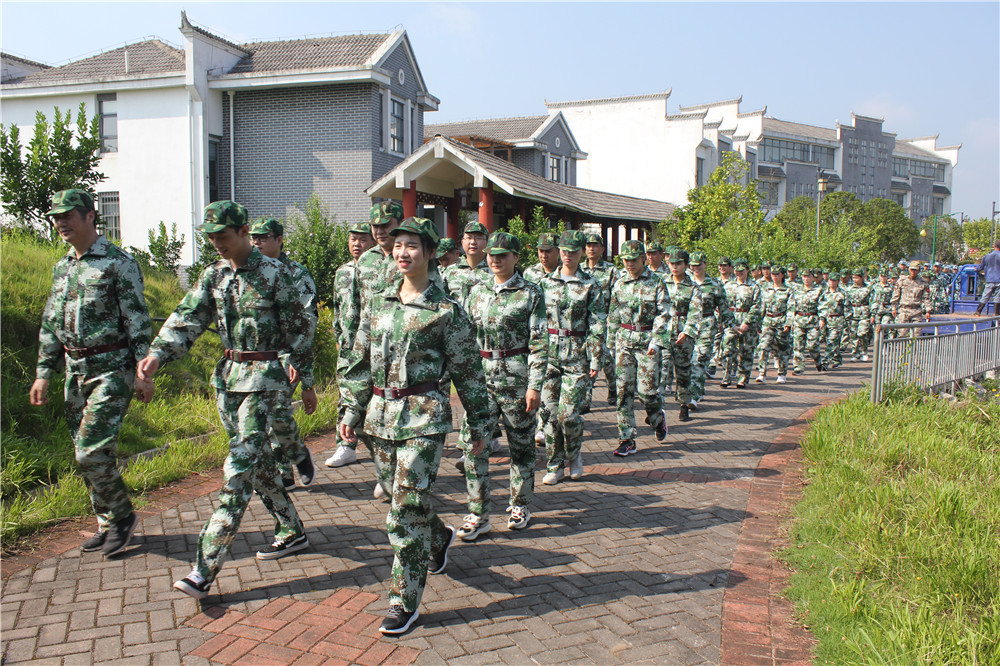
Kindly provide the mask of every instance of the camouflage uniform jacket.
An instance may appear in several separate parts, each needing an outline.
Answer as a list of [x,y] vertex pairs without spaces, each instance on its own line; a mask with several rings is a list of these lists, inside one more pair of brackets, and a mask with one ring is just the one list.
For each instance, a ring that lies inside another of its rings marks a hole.
[[793,315],[795,325],[799,327],[803,327],[816,324],[819,313],[819,306],[824,290],[822,286],[813,284],[815,285],[807,289],[803,283],[801,289],[794,293],[789,305]]
[[710,276],[706,276],[703,282],[699,285],[702,299],[702,315],[701,332],[706,332],[712,328],[717,321],[722,327],[733,326],[734,320],[732,311],[729,305],[725,289],[719,280]]
[[536,284],[540,284],[542,279],[549,273],[540,262],[529,267],[523,271],[523,280]]
[[78,259],[73,248],[55,264],[52,274],[52,287],[42,317],[36,375],[40,379],[50,379],[61,366],[66,348],[87,348],[127,341],[129,347],[76,359],[65,353],[66,373],[77,375],[95,375],[126,368],[135,368],[139,360],[146,356],[152,334],[141,271],[133,258],[100,235],[92,246]]
[[867,319],[871,317],[872,313],[872,304],[874,295],[874,291],[871,285],[865,284],[860,286],[853,286],[846,293],[849,310],[849,317],[856,320]]
[[898,280],[891,297],[891,307],[900,310],[914,310],[921,309],[925,315],[931,313],[933,309],[931,299],[930,291],[926,282],[921,278],[911,279],[908,274]]
[[[299,373],[304,388],[313,387],[313,341],[317,319],[304,306],[289,269],[278,260],[265,257],[254,247],[244,266],[234,269],[228,260],[221,260],[206,268],[196,283],[164,324],[149,351],[163,364],[181,357],[211,324],[216,324],[224,348],[239,351],[271,351],[288,350],[290,363]],[[215,389],[235,392],[289,390],[289,378],[279,360],[238,362],[222,358],[217,365],[212,380]]]
[[737,328],[743,324],[747,324],[752,328],[759,326],[761,321],[762,294],[755,280],[749,279],[742,284],[737,283],[733,289],[730,304],[735,320],[733,328]]
[[672,280],[672,276],[667,262],[663,261],[658,268],[654,269],[648,266],[647,266],[653,273],[661,278],[665,283]]
[[[314,335],[318,319],[317,289],[312,275],[304,265],[290,259],[285,252],[281,252],[278,258],[291,271],[296,291],[305,310],[313,319],[312,328]],[[282,354],[282,361],[286,366],[291,364],[290,356],[287,351]],[[310,346],[314,340],[310,338]]]
[[701,325],[703,308],[701,290],[685,275],[682,281],[678,283],[671,278],[665,282],[669,299],[669,311],[670,319],[668,327],[669,341],[674,341],[682,332],[690,338],[696,338]]
[[356,319],[358,315],[350,316],[354,309],[353,296],[355,287],[356,261],[352,260],[341,265],[336,271],[334,281],[334,291],[332,304],[333,328],[339,349],[349,349],[353,344],[356,328],[344,325],[347,320]]
[[[465,408],[472,440],[484,439],[492,431],[486,385],[472,325],[462,307],[445,292],[440,283],[433,280],[423,292],[405,305],[400,299],[395,284],[375,296],[364,308],[354,346],[343,354],[346,360],[340,384],[346,410],[343,422],[354,427],[366,411],[365,433],[385,439],[400,440],[452,432],[452,416],[449,395],[440,391],[439,384],[444,376],[451,377]],[[432,384],[434,388],[422,393],[396,398],[374,394],[374,387],[403,389],[421,384]]]
[[[660,347],[664,347],[668,344],[667,335],[670,302],[665,283],[647,267],[635,279],[626,271],[621,274],[612,289],[607,321],[609,344],[617,346],[620,342],[626,348],[648,348],[651,342]],[[632,326],[635,330],[625,329],[623,325]]]
[[763,328],[781,328],[793,326],[794,310],[793,290],[785,284],[780,287],[773,285],[762,295]]
[[548,328],[573,331],[575,335],[548,334],[548,360],[550,364],[567,364],[583,362],[589,358],[590,368],[594,372],[602,367],[604,337],[607,311],[599,285],[591,276],[579,268],[574,275],[564,278],[559,267],[542,280],[541,287],[544,295]]
[[475,285],[470,293],[468,315],[476,329],[478,350],[493,351],[528,349],[527,353],[499,358],[482,358],[483,371],[489,386],[525,387],[541,391],[547,360],[548,339],[544,299],[541,288],[516,274],[502,286],[497,286],[494,280]]
[[845,318],[846,298],[845,294],[839,287],[833,291],[829,287],[825,287],[819,302],[819,315],[822,322],[834,318]]
[[601,287],[603,296],[607,305],[610,301],[612,286],[621,277],[618,269],[614,264],[602,259],[597,265],[592,267],[584,265],[580,266],[596,280]]
[[446,268],[442,275],[446,291],[463,306],[467,308],[469,296],[474,286],[483,283],[487,283],[493,280],[493,274],[488,265],[485,258],[475,267],[469,266],[467,258],[463,257],[456,263]]
[[880,317],[891,313],[891,299],[893,290],[893,286],[889,284],[882,285],[880,282],[872,286],[873,291],[872,296],[872,311],[875,316]]

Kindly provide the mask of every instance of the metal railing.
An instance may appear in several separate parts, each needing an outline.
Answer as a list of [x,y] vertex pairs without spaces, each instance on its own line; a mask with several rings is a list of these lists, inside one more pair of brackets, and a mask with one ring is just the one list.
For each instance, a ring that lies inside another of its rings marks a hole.
[[[1000,368],[1000,317],[879,325],[876,329],[870,398],[875,404],[882,400],[885,388],[892,383],[912,384],[929,390]],[[933,334],[921,334],[921,329],[933,328]],[[900,337],[890,337],[890,332],[904,331]]]

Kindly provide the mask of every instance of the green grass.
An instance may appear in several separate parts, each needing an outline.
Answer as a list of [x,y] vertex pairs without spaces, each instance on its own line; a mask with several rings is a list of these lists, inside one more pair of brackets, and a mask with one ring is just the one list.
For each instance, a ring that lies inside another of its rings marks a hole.
[[795,571],[787,593],[795,602],[804,622],[818,639],[817,663],[846,664],[1000,664],[1000,392],[993,391],[987,401],[973,399],[951,404],[913,390],[897,389],[883,405],[872,405],[864,391],[818,412],[803,442],[809,483],[796,510],[791,546],[782,556]]
[[[52,378],[48,404],[39,408],[29,404],[27,394],[34,376],[40,318],[50,288],[52,265],[66,252],[66,246],[38,243],[22,237],[6,236],[0,242],[0,281],[3,333],[0,343],[0,405],[0,435],[2,439],[0,478],[3,512],[0,521],[0,542],[5,553],[23,546],[24,538],[54,522],[91,513],[88,496],[75,467],[72,443],[63,417],[62,374]],[[134,399],[119,434],[119,457],[125,457],[151,449],[164,449],[165,454],[131,462],[122,477],[135,496],[196,472],[221,465],[228,449],[216,410],[215,394],[208,381],[222,351],[218,336],[210,332],[199,339],[186,357],[165,366],[157,376],[157,395],[148,406]],[[317,339],[317,382],[320,387],[320,407],[311,417],[298,410],[296,418],[305,437],[329,429],[336,424],[337,397],[334,389],[323,390],[333,379],[336,361],[330,314],[323,308]],[[145,273],[145,293],[152,317],[166,318],[184,295],[175,276],[157,272]],[[154,334],[161,322],[153,322]]]

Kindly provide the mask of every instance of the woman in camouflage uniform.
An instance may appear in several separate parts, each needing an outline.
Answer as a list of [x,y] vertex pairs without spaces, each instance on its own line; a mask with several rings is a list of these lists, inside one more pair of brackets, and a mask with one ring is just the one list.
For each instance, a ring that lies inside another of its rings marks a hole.
[[777,383],[786,383],[787,365],[791,352],[791,344],[790,333],[793,321],[794,302],[791,289],[784,284],[786,273],[784,266],[768,267],[773,285],[765,292],[762,300],[763,316],[760,339],[757,350],[758,362],[758,375],[755,381],[762,384],[765,380],[768,356],[773,352],[777,361],[778,369]]

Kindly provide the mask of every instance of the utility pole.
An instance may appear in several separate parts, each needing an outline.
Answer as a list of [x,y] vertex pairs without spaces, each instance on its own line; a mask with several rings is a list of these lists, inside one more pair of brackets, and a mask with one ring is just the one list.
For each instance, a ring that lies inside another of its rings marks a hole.
[[996,205],[996,201],[993,201],[992,206],[992,239],[995,244],[997,237],[997,222],[996,220],[998,212]]

